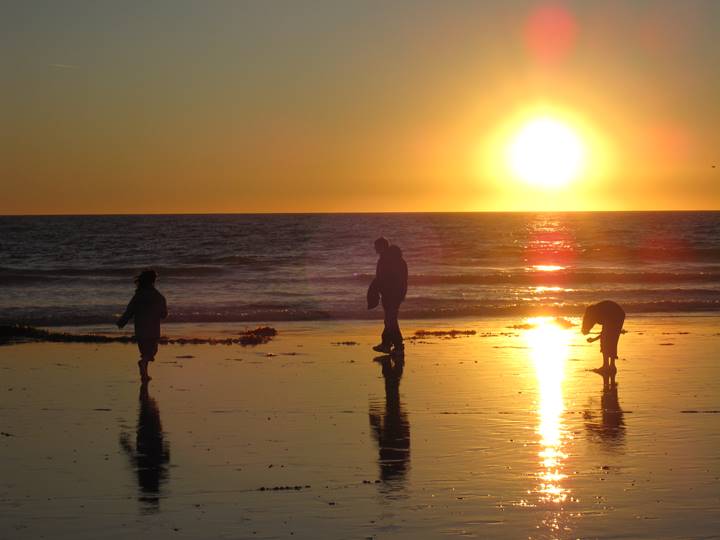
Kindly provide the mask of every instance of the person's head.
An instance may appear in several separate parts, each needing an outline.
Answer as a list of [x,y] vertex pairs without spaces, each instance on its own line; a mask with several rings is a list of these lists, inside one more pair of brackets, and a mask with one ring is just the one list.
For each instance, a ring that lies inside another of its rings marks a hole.
[[135,279],[135,283],[138,288],[146,288],[154,286],[155,282],[157,278],[157,274],[153,269],[148,269],[141,272]]
[[586,308],[583,318],[582,325],[582,334],[587,335],[596,323],[596,319],[594,305],[591,305]]
[[388,240],[384,237],[379,237],[379,238],[375,240],[374,244],[375,250],[379,255],[383,254],[388,248],[390,244]]
[[399,246],[393,244],[388,247],[385,253],[386,253],[387,257],[393,259],[402,259],[402,252]]

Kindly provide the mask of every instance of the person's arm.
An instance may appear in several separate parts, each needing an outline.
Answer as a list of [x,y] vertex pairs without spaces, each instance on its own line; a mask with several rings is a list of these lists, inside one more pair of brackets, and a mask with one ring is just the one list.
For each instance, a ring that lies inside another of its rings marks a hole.
[[379,258],[376,264],[376,271],[375,276],[372,282],[372,285],[376,287],[379,286],[380,281],[381,267],[381,262]]
[[128,304],[126,309],[122,316],[118,319],[117,324],[118,328],[123,328],[127,323],[134,315],[135,307],[136,296],[134,295]]
[[378,306],[380,300],[379,285],[378,277],[380,269],[380,265],[379,260],[376,264],[376,272],[375,276],[368,287],[366,298],[367,296],[367,305],[368,309],[372,309]]
[[376,267],[376,275],[373,283],[379,293],[384,294],[382,293],[387,292],[388,286],[389,271],[388,266],[388,261],[381,256],[378,260]]
[[402,259],[402,264],[403,276],[401,292],[401,301],[404,301],[407,293],[408,283],[408,270],[407,263]]
[[161,295],[162,302],[161,313],[160,315],[161,319],[165,319],[168,315],[167,304],[165,297]]

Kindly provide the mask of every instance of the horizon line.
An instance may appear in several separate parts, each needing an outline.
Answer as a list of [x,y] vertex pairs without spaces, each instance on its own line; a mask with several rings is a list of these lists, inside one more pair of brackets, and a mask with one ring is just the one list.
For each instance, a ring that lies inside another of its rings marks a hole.
[[211,216],[254,215],[252,216],[271,215],[382,215],[401,214],[405,215],[420,214],[526,214],[530,213],[547,214],[579,214],[602,213],[707,213],[720,212],[720,209],[676,209],[670,210],[654,209],[652,210],[504,210],[422,211],[356,211],[274,212],[178,212],[94,213],[58,213],[54,214],[42,213],[30,213],[6,214],[0,213],[0,218],[19,217],[120,217],[143,216]]

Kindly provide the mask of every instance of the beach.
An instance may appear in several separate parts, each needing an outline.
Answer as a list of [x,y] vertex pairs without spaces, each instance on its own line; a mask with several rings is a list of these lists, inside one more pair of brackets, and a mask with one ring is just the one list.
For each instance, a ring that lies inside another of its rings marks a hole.
[[[0,347],[0,461],[0,538],[433,538],[457,536],[483,538],[716,538],[720,525],[720,407],[717,354],[720,347],[717,316],[706,314],[629,315],[620,342],[616,386],[589,370],[602,364],[597,344],[586,344],[576,319],[476,318],[400,321],[407,341],[404,365],[372,352],[382,325],[377,321],[273,322],[279,333],[270,343],[253,347],[214,345],[164,345],[149,370],[154,379],[144,388],[137,377],[137,348],[131,344],[25,343]],[[241,323],[164,325],[166,336],[233,336],[246,328]],[[454,337],[440,335],[408,340],[417,330],[446,331],[453,329],[476,332]]]
[[285,539],[432,540],[453,537],[508,540],[720,540],[720,69],[720,0],[586,1],[368,1],[54,2],[7,0],[0,19],[4,67],[0,216],[0,540]]

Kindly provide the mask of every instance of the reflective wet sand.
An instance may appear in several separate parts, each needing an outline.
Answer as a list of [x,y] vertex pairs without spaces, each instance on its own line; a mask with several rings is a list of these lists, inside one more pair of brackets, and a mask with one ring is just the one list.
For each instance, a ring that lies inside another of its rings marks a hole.
[[[602,363],[597,344],[586,344],[577,327],[566,329],[547,320],[413,321],[404,324],[406,336],[418,329],[475,329],[477,335],[455,339],[427,338],[408,344],[405,363],[377,356],[369,347],[377,342],[378,323],[282,324],[275,342],[254,348],[215,346],[166,346],[151,369],[154,380],[144,389],[137,380],[134,345],[29,344],[0,348],[0,538],[125,538],[129,537],[216,538],[433,538],[449,536],[488,538],[710,538],[720,529],[720,411],[717,317],[633,317],[625,324],[629,333],[621,337],[616,381],[588,371]],[[228,328],[205,326],[191,331],[223,333]],[[168,333],[191,330],[168,326]]]

